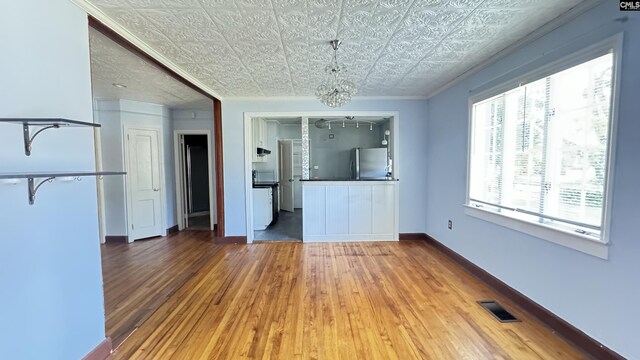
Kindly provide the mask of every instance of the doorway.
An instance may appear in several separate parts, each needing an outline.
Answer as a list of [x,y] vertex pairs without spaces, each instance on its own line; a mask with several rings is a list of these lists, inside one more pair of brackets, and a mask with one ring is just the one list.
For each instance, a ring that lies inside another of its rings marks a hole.
[[215,189],[214,178],[212,173],[211,138],[209,130],[178,130],[174,131],[176,182],[176,202],[178,218],[178,230],[215,230],[215,208],[213,198]]
[[302,241],[302,195],[300,178],[302,178],[302,120],[300,116],[292,118],[276,118],[256,119],[251,123],[259,126],[252,128],[253,146],[257,152],[259,147],[267,155],[261,155],[252,158],[252,170],[253,176],[252,186],[253,241]]

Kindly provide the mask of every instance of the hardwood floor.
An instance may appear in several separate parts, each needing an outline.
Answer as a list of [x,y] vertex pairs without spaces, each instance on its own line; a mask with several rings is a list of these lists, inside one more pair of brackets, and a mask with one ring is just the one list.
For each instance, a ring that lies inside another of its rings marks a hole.
[[[296,359],[579,359],[588,357],[462,269],[429,245],[420,241],[373,243],[277,243],[246,245],[212,245],[192,232],[163,241],[174,244],[158,251],[169,262],[175,256],[183,265],[191,259],[204,265],[194,265],[188,272],[198,271],[187,281],[185,273],[175,272],[182,280],[173,280],[169,274],[159,275],[165,267],[149,270],[147,276],[162,276],[164,280],[153,281],[154,289],[140,289],[139,300],[163,290],[162,281],[183,285],[173,293],[165,292],[161,297],[168,298],[114,353],[115,359],[232,359],[255,358]],[[499,323],[475,302],[481,299],[497,299],[523,321],[516,323]],[[121,285],[135,291],[144,281],[135,285],[125,280]],[[167,254],[173,250],[180,253]]]
[[117,347],[125,338],[148,318],[176,291],[186,283],[208,261],[212,254],[221,250],[222,246],[212,244],[213,233],[206,231],[184,231],[165,238],[154,238],[135,242],[131,244],[103,244],[101,248],[105,302],[106,334],[112,338],[113,346]]

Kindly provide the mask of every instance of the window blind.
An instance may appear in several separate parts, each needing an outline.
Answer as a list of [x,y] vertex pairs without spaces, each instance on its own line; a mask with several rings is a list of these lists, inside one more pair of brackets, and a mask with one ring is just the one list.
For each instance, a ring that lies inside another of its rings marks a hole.
[[473,103],[469,193],[470,200],[482,205],[494,205],[498,211],[516,211],[538,222],[551,223],[599,231],[602,225],[607,152],[611,107],[613,56],[609,53],[591,60],[484,100]]

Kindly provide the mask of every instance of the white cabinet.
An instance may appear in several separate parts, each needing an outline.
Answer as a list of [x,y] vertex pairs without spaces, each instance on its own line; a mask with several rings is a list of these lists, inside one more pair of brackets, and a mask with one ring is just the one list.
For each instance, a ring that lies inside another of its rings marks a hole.
[[272,221],[273,219],[272,190],[271,188],[253,188],[253,230],[265,230]]
[[257,148],[266,148],[267,142],[267,125],[265,120],[261,118],[252,118],[253,143],[253,162],[266,162],[266,156],[257,156]]
[[303,242],[357,241],[381,241],[398,240],[397,185],[396,181],[345,181],[341,182],[319,181],[303,181]]

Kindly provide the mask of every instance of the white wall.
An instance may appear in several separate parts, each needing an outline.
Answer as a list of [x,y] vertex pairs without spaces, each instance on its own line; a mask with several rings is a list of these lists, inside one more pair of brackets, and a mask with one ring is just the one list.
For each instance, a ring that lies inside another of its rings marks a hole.
[[279,134],[281,139],[301,139],[302,137],[301,123],[297,124],[280,124],[279,129]]
[[[81,182],[49,182],[39,189],[35,205],[28,205],[26,180],[14,185],[0,184],[0,287],[2,291],[0,298],[0,357],[8,359],[79,359],[105,339],[101,264],[98,234],[96,186],[95,178],[83,178]],[[0,118],[15,117],[61,117],[92,122],[92,108],[87,15],[68,1],[24,0],[3,2],[0,14],[0,77],[3,85],[0,89]],[[21,125],[0,124],[0,172],[14,172],[56,170],[94,170],[93,130],[88,128],[50,129],[36,137],[31,157],[24,156]]]
[[215,183],[215,163],[214,126],[213,113],[212,111],[181,109],[172,109],[170,114],[172,131],[171,137],[172,161],[175,169],[175,163],[173,154],[174,142],[173,132],[176,130],[206,130],[210,131],[211,137],[211,163],[209,167],[209,175],[213,182],[213,188],[211,192],[211,198],[214,205],[213,208],[214,213],[213,214],[214,224],[217,224],[217,210],[215,205],[216,201]]
[[[141,126],[152,125],[161,127],[163,134],[163,153],[162,158],[164,163],[165,198],[167,205],[166,221],[167,229],[177,224],[175,192],[175,184],[172,130],[168,107],[161,105],[125,100],[116,100],[114,101],[97,101],[97,122],[101,123],[101,141],[103,165],[103,169],[107,170],[126,171],[124,161],[123,126]],[[104,178],[106,236],[122,236],[127,234],[126,192],[124,178]]]
[[[360,100],[356,99],[338,110],[369,111],[399,111],[400,168],[400,232],[422,232],[426,231],[425,222],[426,205],[427,201],[425,179],[427,175],[425,160],[427,128],[427,100]],[[225,196],[225,223],[227,236],[246,236],[245,215],[244,163],[244,112],[279,112],[328,111],[332,110],[314,99],[237,99],[225,100],[222,105],[223,125]]]
[[[419,163],[426,165],[427,205],[426,217],[428,233],[460,254],[620,354],[631,359],[640,359],[638,336],[640,332],[640,284],[638,277],[640,270],[640,242],[636,225],[640,216],[638,201],[640,197],[638,157],[640,153],[640,124],[637,107],[640,88],[640,13],[618,12],[618,2],[607,1],[542,38],[497,62],[429,100],[428,156]],[[490,82],[512,70],[514,76],[604,39],[622,31],[625,37],[623,54],[616,155],[610,254],[607,261],[465,215],[462,206],[465,200],[466,180],[468,117],[468,92]],[[453,219],[453,230],[447,230],[447,219]],[[629,17],[627,22],[614,21],[623,16]]]

